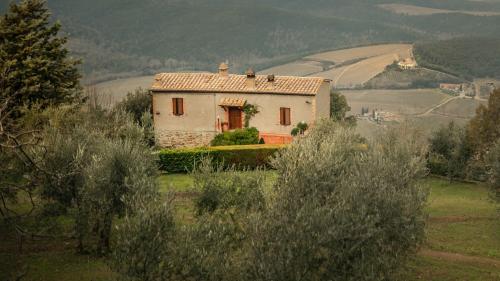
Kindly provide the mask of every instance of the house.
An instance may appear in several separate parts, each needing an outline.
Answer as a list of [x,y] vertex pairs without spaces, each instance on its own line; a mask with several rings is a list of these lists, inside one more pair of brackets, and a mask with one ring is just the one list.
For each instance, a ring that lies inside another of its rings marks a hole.
[[458,93],[462,91],[463,89],[463,85],[461,84],[455,84],[445,83],[441,83],[439,87],[440,87],[441,90],[449,91],[451,92]]
[[265,75],[257,75],[250,69],[243,75],[229,74],[228,64],[222,63],[219,67],[218,73],[165,73],[157,74],[151,89],[155,136],[158,144],[163,147],[191,147],[208,145],[215,135],[225,131],[243,128],[245,124],[245,116],[244,109],[250,106],[256,107],[258,111],[249,121],[249,126],[257,128],[266,143],[288,143],[292,141],[291,131],[301,121],[311,125],[319,119],[329,117],[330,109],[330,80],[316,77],[301,77]]
[[412,58],[407,58],[403,60],[400,60],[398,63],[398,65],[401,69],[406,70],[414,69],[418,66],[417,65],[416,61]]

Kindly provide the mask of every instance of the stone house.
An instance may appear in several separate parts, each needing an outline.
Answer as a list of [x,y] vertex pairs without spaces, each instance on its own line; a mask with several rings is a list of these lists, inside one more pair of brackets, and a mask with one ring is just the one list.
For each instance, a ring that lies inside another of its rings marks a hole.
[[452,91],[450,92],[458,93],[462,91],[463,89],[463,84],[454,84],[446,83],[442,83],[439,85],[440,89],[447,91]]
[[165,147],[191,147],[208,145],[215,135],[225,131],[243,128],[245,124],[245,108],[251,105],[257,108],[258,112],[249,121],[249,126],[257,128],[265,142],[271,144],[288,143],[292,140],[291,131],[300,122],[305,122],[309,125],[313,125],[316,121],[322,118],[328,118],[330,113],[330,80],[316,77],[301,77],[265,75],[256,75],[250,68],[245,75],[229,74],[228,64],[222,63],[219,67],[218,73],[165,73],[157,74],[151,88],[155,136],[158,145]]

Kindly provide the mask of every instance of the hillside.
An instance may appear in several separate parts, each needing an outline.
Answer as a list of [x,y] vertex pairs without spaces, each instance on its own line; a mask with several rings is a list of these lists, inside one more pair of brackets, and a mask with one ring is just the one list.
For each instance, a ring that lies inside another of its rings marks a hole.
[[414,53],[418,63],[422,66],[434,69],[463,77],[467,79],[491,77],[492,78],[500,78],[500,58],[498,54],[500,54],[500,39],[496,38],[482,38],[471,37],[467,38],[461,38],[423,43],[416,44],[414,48]]
[[[83,70],[87,81],[102,81],[117,77],[141,76],[164,70],[214,70],[218,62],[229,59],[233,69],[240,71],[251,65],[260,69],[322,51],[369,44],[391,42],[405,42],[461,36],[474,34],[500,38],[500,16],[478,16],[456,13],[409,16],[391,12],[377,5],[395,3],[422,6],[439,9],[455,10],[500,11],[500,3],[474,2],[463,0],[449,0],[445,1],[417,0],[386,1],[378,0],[267,0],[244,1],[240,0],[213,0],[208,2],[201,0],[47,0],[55,19],[59,19],[70,38],[70,47],[74,54],[84,60]],[[8,1],[0,1],[0,13],[5,12]]]

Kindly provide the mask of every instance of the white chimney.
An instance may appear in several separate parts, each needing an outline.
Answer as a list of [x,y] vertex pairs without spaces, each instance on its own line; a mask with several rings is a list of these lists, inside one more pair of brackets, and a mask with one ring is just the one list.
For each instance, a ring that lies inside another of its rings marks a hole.
[[246,87],[251,89],[255,89],[256,87],[256,75],[252,68],[249,68],[246,72],[246,77],[247,75],[246,82]]

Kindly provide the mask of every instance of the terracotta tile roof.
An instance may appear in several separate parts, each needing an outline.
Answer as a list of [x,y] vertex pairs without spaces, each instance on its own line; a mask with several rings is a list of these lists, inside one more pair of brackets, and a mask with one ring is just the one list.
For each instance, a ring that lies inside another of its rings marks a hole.
[[262,93],[283,94],[314,95],[318,93],[322,84],[326,80],[323,78],[313,77],[276,76],[274,82],[268,82],[266,75],[256,75],[256,87],[248,87],[246,81],[246,75],[237,75],[231,74],[225,77],[215,73],[162,73],[156,75],[151,91],[168,92],[213,92],[236,93]]
[[241,107],[242,107],[245,105],[246,101],[245,99],[239,98],[222,98],[219,104],[220,106]]

